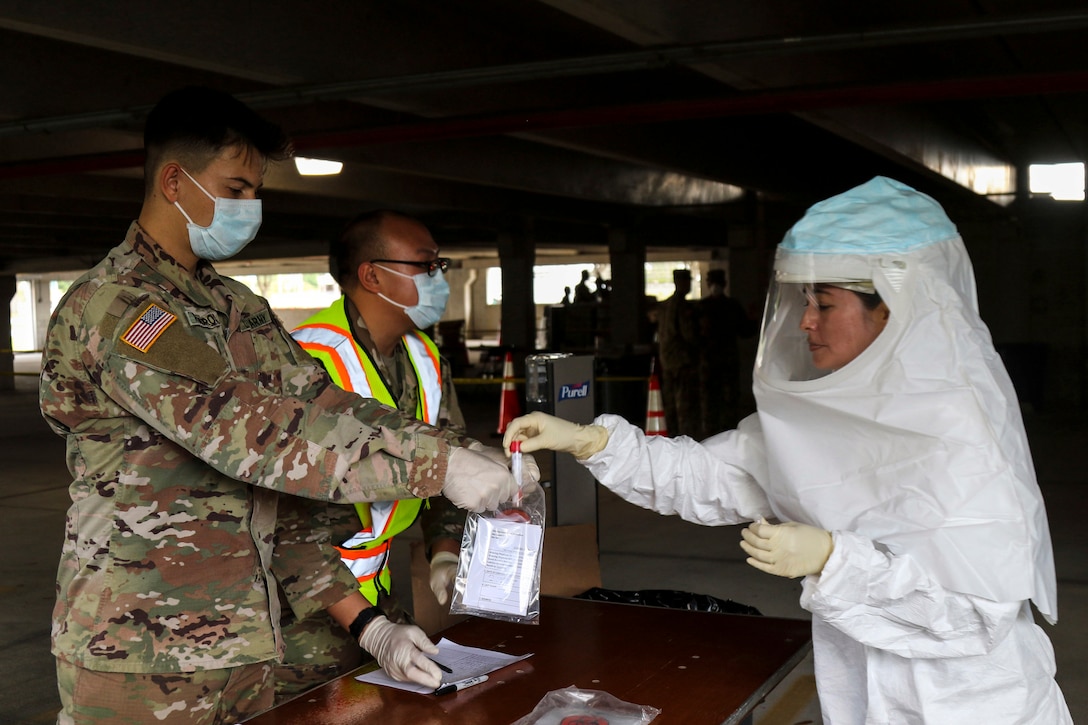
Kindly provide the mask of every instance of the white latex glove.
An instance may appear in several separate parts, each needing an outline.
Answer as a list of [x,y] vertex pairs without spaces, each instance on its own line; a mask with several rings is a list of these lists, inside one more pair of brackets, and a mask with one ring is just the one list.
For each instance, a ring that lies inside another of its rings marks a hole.
[[509,460],[506,454],[501,448],[488,446],[478,441],[474,441],[467,446],[468,450],[478,453],[498,464],[509,469]]
[[[477,452],[502,465],[509,468],[510,460],[507,453],[500,448],[486,446],[475,440],[467,449]],[[523,470],[524,480],[522,484],[539,483],[540,477],[540,469],[534,458],[523,453]]]
[[507,425],[503,441],[504,448],[508,450],[511,442],[515,440],[522,441],[521,449],[523,453],[546,449],[571,453],[577,459],[584,460],[603,449],[608,441],[608,431],[604,427],[596,425],[581,425],[540,412],[533,412],[515,419]]
[[522,453],[523,491],[523,495],[533,485],[539,486],[540,476],[540,469],[533,456],[524,452]]
[[825,530],[796,522],[790,522],[774,525],[761,520],[742,530],[743,540],[740,545],[749,556],[747,563],[762,571],[784,577],[795,578],[821,572],[833,550],[833,539],[831,533]]
[[438,654],[439,650],[419,627],[407,624],[401,625],[392,623],[385,616],[378,616],[365,626],[359,640],[359,645],[372,655],[389,676],[398,681],[411,681],[429,688],[436,688],[441,684],[442,674],[439,668],[428,656]]
[[458,563],[458,555],[448,551],[441,551],[433,554],[430,564],[430,570],[429,585],[439,605],[445,605],[449,597],[449,590],[457,573]]
[[449,500],[459,507],[474,512],[496,509],[499,504],[512,499],[517,490],[518,486],[508,468],[497,463],[484,454],[464,448],[454,448],[449,458],[446,476],[442,492]]

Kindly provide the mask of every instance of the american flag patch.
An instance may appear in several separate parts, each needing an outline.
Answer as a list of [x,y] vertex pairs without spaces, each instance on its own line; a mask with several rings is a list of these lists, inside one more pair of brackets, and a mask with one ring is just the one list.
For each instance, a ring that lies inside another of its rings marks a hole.
[[134,322],[121,338],[121,340],[141,351],[146,353],[163,332],[176,320],[176,316],[155,304],[150,304],[138,320]]

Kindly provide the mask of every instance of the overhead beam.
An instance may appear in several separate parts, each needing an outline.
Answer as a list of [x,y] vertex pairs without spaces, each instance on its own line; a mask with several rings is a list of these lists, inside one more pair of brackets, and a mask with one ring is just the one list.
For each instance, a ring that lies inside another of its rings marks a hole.
[[[868,104],[841,104],[837,106],[798,108],[791,110],[805,120],[898,163],[929,170],[979,194],[1014,192],[1015,176],[1012,161],[998,157],[971,138],[929,122],[919,129],[912,118],[897,119],[894,111],[883,111],[877,119],[871,114],[859,113],[847,106]],[[1068,31],[1081,27],[1088,15],[1079,9],[1070,14],[1062,13],[976,18],[967,20],[885,28],[870,28],[848,33],[780,38],[783,54],[794,53],[794,47],[816,51],[841,51],[875,47]],[[549,5],[639,45],[654,46],[690,42],[696,34],[714,31],[711,27],[672,23],[663,18],[661,6],[617,0],[541,0]],[[709,58],[704,62],[691,64],[693,70],[744,91],[757,92],[769,85],[762,80],[758,65],[748,67],[742,73],[719,58]],[[916,98],[915,100],[949,100],[949,96]],[[753,33],[752,25],[739,32]],[[989,97],[971,94],[962,98]],[[745,57],[739,54],[729,59]]]
[[[1088,92],[1088,71],[1024,74],[885,84],[761,91],[716,98],[615,105],[611,106],[424,120],[384,127],[303,133],[294,138],[296,149],[303,151],[381,144],[488,136],[541,130],[616,125],[632,125],[669,121],[802,112],[847,107],[880,106],[973,99],[1076,93]],[[132,151],[84,155],[0,164],[0,179],[134,167],[142,163],[142,152]]]
[[[1076,30],[1088,26],[1088,12],[1063,12],[966,20],[808,36],[758,38],[676,45],[677,38],[662,39],[644,29],[636,19],[616,19],[633,10],[629,2],[588,2],[584,0],[541,0],[546,3],[613,31],[638,36],[629,39],[644,43],[650,38],[669,41],[670,45],[620,53],[319,84],[291,86],[282,75],[261,76],[250,69],[203,61],[198,57],[168,53],[57,26],[63,21],[55,17],[48,25],[0,16],[0,27],[186,66],[274,84],[277,88],[239,93],[238,98],[254,108],[276,108],[306,103],[357,98],[394,92],[399,94],[506,83],[634,71],[677,66],[700,66],[732,58],[788,55],[894,46],[904,44]],[[71,130],[139,120],[151,109],[149,105],[38,119],[21,119],[0,124],[0,136],[32,132]]]

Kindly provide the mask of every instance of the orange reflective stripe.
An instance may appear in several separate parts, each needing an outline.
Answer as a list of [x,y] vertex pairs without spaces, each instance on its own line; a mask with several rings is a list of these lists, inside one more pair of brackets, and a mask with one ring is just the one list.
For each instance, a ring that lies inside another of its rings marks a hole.
[[351,382],[351,378],[340,356],[334,348],[319,343],[307,342],[299,342],[300,346],[309,353],[320,359],[319,355],[314,355],[314,353],[318,353],[334,365],[336,372],[337,382],[346,390],[354,392]]
[[424,345],[424,347],[433,364],[438,376],[439,383],[441,384],[441,371],[440,356],[436,346],[421,332],[417,330],[412,332]]
[[418,383],[418,395],[416,417],[432,425],[436,425],[442,397],[442,384],[440,355],[434,343],[421,331],[415,330],[404,336],[403,343]]
[[[354,337],[346,312],[346,298],[341,298],[340,302],[314,314],[291,333],[303,349],[325,364],[334,382],[344,389],[366,397],[371,397],[392,408],[397,408],[397,403],[383,381],[375,363]],[[390,539],[411,525],[423,503],[417,498],[402,501],[356,504],[355,508],[364,529],[341,543],[338,549],[344,562],[362,584],[378,575],[384,581],[388,577],[387,555]],[[440,356],[436,346],[419,330],[403,337],[403,343],[416,377],[419,394],[415,417],[434,426],[440,408],[442,375]],[[369,594],[363,587],[364,597]]]
[[354,549],[343,548],[339,546],[336,547],[340,553],[341,557],[346,560],[358,560],[370,558],[383,555],[389,547],[391,540],[387,540],[372,548]]
[[295,329],[310,328],[318,328],[328,330],[340,335],[344,335],[346,330],[334,324],[318,322],[309,322],[301,325]]
[[[336,547],[340,553],[343,564],[349,569],[360,584],[365,585],[381,575],[383,571],[389,569],[386,555],[389,549],[391,540],[387,540],[372,549],[347,549]],[[377,602],[368,597],[372,604]],[[363,591],[364,596],[368,593],[364,588]],[[371,593],[376,597],[376,592]]]

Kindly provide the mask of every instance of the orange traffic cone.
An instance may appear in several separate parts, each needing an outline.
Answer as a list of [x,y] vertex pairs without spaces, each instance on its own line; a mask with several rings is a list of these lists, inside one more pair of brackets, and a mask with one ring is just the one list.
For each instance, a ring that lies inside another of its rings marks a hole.
[[645,429],[645,435],[650,436],[654,435],[669,436],[667,428],[659,379],[655,370],[654,362],[652,360],[649,381],[647,403],[647,413]]
[[497,432],[501,435],[505,433],[506,428],[510,421],[521,415],[521,408],[514,382],[513,357],[511,352],[506,352],[503,369],[503,379],[500,403],[499,420]]

